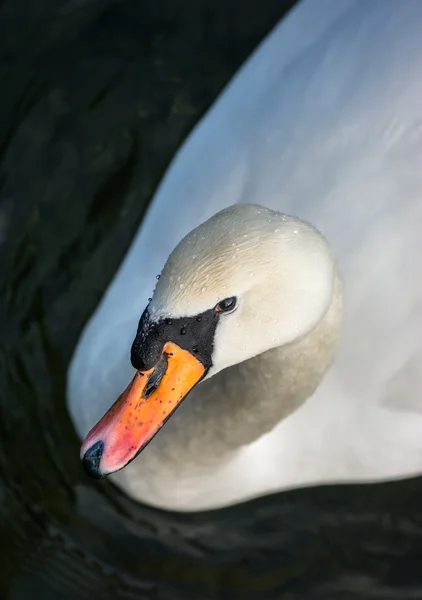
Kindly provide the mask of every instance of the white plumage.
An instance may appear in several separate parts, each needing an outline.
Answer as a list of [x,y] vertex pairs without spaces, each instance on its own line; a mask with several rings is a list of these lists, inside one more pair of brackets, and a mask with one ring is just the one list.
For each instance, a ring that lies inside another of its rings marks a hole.
[[[69,409],[79,434],[84,435],[125,387],[132,373],[128,353],[139,319],[168,255],[183,236],[221,209],[235,203],[255,203],[304,219],[319,229],[328,241],[344,281],[344,324],[338,356],[314,394],[291,415],[277,423],[270,432],[214,461],[188,452],[182,465],[177,459],[177,443],[201,447],[188,421],[199,410],[188,406],[202,393],[222,392],[220,374],[200,385],[145,451],[129,467],[113,476],[117,484],[137,499],[170,509],[193,510],[223,506],[282,489],[323,482],[370,481],[403,477],[422,472],[422,281],[420,264],[422,250],[422,3],[418,0],[370,0],[304,0],[276,27],[236,76],[190,136],[170,166],[127,255],[101,303],[82,334],[69,371],[68,392]],[[275,364],[268,366],[272,389],[276,395],[283,374]],[[222,450],[228,440],[215,438],[215,443]],[[230,371],[224,371],[225,385],[230,387]],[[186,436],[180,433],[186,416]],[[230,420],[230,402],[224,405]]]

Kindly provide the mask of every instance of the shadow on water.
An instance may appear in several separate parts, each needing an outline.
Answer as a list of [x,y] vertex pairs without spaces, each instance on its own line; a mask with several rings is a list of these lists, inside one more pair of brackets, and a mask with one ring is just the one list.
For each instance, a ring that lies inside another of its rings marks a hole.
[[79,443],[66,411],[64,394],[66,369],[78,335],[99,300],[127,248],[161,175],[179,144],[234,71],[290,5],[289,1],[261,0],[258,11],[254,0],[129,1],[93,0],[43,1],[7,0],[0,3],[0,167],[0,469],[1,598],[12,600],[39,598],[45,600],[92,599],[155,599],[280,598],[291,599],[422,598],[422,479],[387,485],[322,488],[272,496],[226,510],[194,515],[169,514],[135,504],[121,495],[108,481],[92,482],[83,475],[78,458]]

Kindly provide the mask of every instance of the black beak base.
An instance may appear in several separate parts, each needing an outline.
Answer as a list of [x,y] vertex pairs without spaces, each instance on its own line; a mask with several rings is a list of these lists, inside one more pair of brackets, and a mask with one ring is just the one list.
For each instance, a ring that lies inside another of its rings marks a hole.
[[176,318],[164,318],[157,321],[152,321],[147,307],[141,317],[136,336],[131,349],[131,362],[133,367],[138,370],[143,371],[153,368],[160,360],[166,342],[172,342],[196,356],[207,370],[212,366],[212,356],[214,345],[214,337],[219,318],[219,313],[213,309],[208,310],[195,316]]

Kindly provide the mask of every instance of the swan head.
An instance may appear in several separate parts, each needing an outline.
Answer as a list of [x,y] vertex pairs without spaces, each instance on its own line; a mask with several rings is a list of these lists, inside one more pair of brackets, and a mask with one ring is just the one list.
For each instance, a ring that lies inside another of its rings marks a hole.
[[335,264],[327,242],[317,230],[303,221],[256,205],[244,204],[230,207],[218,213],[192,231],[178,244],[169,257],[158,280],[152,299],[142,314],[131,352],[132,365],[138,370],[133,381],[112,407],[86,437],[81,449],[82,460],[89,473],[95,477],[101,477],[124,467],[144,448],[194,386],[201,381],[228,367],[275,348],[286,345],[308,334],[323,318],[332,301],[335,272]]

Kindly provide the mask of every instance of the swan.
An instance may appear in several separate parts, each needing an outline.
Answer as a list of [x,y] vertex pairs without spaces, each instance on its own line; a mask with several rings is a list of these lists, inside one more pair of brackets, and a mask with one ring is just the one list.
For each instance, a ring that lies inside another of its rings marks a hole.
[[101,302],[81,334],[68,371],[67,407],[82,442],[81,459],[93,477],[107,476],[131,498],[167,510],[190,511],[220,508],[281,490],[311,485],[394,480],[422,473],[422,281],[418,264],[422,253],[422,5],[419,1],[304,0],[277,25],[229,84],[180,149],[160,185],[131,246]]

